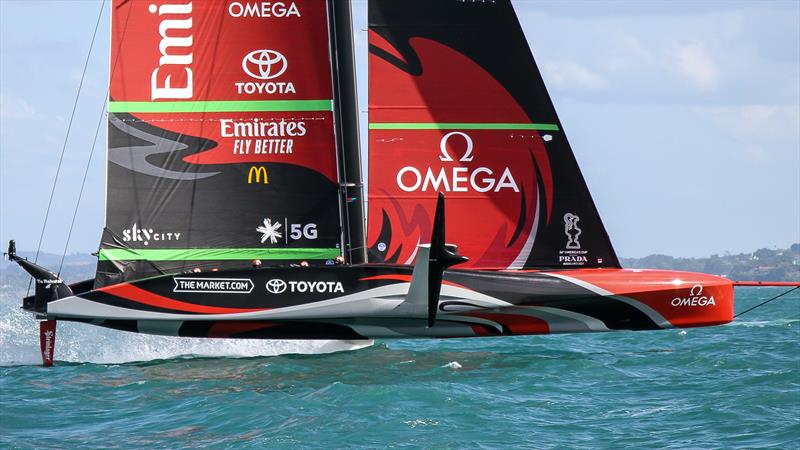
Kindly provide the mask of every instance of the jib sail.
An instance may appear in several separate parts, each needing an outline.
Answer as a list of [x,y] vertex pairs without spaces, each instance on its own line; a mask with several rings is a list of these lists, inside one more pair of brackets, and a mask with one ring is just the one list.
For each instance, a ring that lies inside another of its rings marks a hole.
[[249,266],[253,260],[287,262],[326,260],[340,255],[341,232],[333,116],[332,74],[326,1],[302,0],[279,2],[143,1],[113,0],[106,220],[99,256],[97,285],[104,285],[165,272]]
[[429,239],[436,192],[445,192],[447,200],[447,236],[470,261],[463,266],[493,269],[547,267],[618,267],[618,261],[574,157],[511,4],[506,0],[487,2],[467,2],[448,0],[369,0],[369,215],[368,242],[371,260],[410,264],[419,244]]

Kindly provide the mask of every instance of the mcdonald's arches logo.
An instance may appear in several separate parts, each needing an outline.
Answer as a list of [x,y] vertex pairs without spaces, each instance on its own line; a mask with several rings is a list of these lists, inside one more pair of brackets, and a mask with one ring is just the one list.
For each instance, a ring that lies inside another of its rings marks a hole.
[[266,168],[262,166],[251,166],[248,173],[247,182],[249,184],[257,183],[269,184],[268,177]]

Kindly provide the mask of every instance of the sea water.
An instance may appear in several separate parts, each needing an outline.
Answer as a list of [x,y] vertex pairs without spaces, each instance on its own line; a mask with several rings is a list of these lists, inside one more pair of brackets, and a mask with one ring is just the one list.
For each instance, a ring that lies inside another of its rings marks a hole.
[[[800,447],[800,296],[793,293],[752,312],[730,325],[700,329],[475,339],[379,341],[371,343],[335,342],[202,340],[139,335],[78,324],[59,323],[55,369],[39,368],[37,324],[18,308],[23,286],[1,286],[0,320],[0,448],[169,448],[192,447],[229,448],[611,448]],[[745,288],[737,290],[738,312],[782,291],[778,288]]]

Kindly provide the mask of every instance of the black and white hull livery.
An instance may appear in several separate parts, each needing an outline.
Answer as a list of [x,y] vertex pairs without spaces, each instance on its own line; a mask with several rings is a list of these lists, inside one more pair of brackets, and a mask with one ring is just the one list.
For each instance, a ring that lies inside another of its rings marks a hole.
[[[428,297],[419,286],[427,283],[407,265],[366,265],[295,268],[281,267],[194,274],[166,275],[92,290],[49,302],[40,314],[45,319],[78,321],[127,331],[174,336],[285,339],[444,338],[657,329],[714,325],[729,322],[733,315],[733,285],[728,279],[693,273],[615,269],[596,269],[576,271],[497,271],[447,270],[443,277],[435,324],[428,328]],[[34,311],[34,298],[26,299],[25,308]]]

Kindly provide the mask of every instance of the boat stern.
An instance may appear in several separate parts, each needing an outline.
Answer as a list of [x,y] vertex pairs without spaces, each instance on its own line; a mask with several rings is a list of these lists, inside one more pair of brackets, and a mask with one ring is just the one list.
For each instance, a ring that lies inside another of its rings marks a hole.
[[702,327],[726,324],[734,320],[734,289],[733,282],[725,278],[699,273],[682,272],[678,273],[672,272],[667,276],[673,278],[661,284],[659,289],[644,293],[630,295],[635,299],[650,307],[664,317],[670,326],[680,328]]
[[596,270],[581,270],[569,273],[569,277],[600,294],[625,301],[645,311],[662,328],[687,328],[720,325],[731,322],[734,317],[734,282],[725,278],[701,273],[659,270],[621,269],[598,269]]

